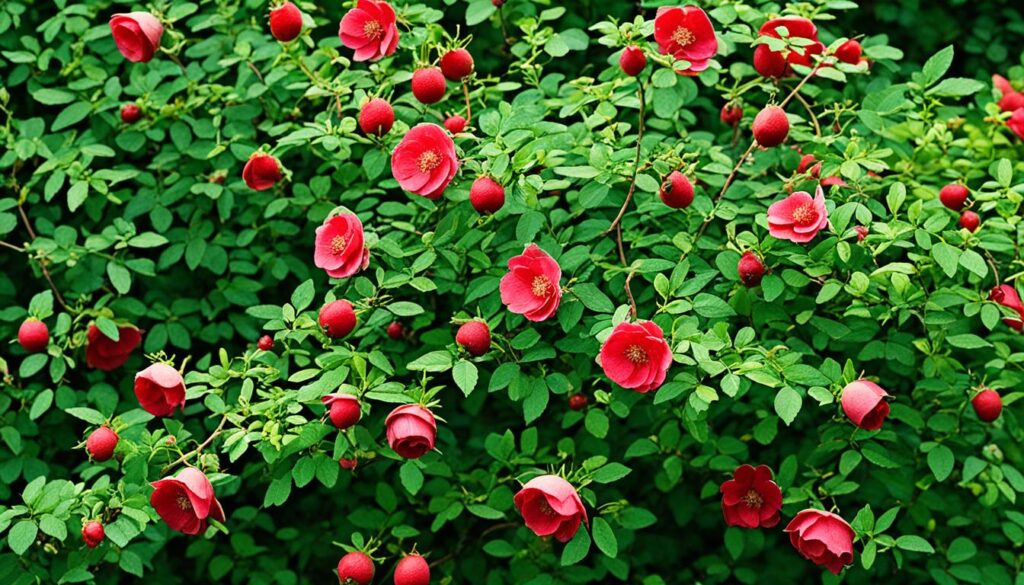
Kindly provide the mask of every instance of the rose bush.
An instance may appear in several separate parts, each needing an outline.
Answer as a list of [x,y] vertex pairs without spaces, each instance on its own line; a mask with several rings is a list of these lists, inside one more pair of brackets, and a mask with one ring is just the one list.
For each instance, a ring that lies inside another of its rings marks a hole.
[[1024,135],[1022,17],[995,0],[962,8],[898,3],[858,8],[854,2],[552,3],[535,0],[360,0],[337,3],[57,1],[53,8],[12,0],[0,4],[0,254],[0,330],[10,342],[0,357],[0,578],[5,583],[332,583],[644,583],[1016,583],[1022,579],[1024,431],[1018,419],[1024,360],[1020,295]]

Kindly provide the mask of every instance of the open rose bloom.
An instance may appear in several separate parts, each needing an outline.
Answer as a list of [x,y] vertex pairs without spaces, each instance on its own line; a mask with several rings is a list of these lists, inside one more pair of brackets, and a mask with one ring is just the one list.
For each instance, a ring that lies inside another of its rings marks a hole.
[[826,511],[814,509],[807,509],[798,513],[783,531],[789,533],[791,542],[801,555],[837,575],[841,572],[844,566],[853,563],[853,544],[854,532],[847,522],[837,515]]
[[511,312],[522,315],[531,321],[543,321],[554,315],[559,305],[562,292],[560,286],[561,270],[557,262],[535,244],[529,244],[521,255],[512,257],[508,262],[509,271],[500,281],[500,292],[502,303],[506,305]]
[[314,257],[315,266],[324,269],[331,278],[347,278],[369,266],[369,251],[365,246],[363,225],[356,215],[349,213],[341,213],[325,220],[323,224],[316,229]]
[[393,151],[391,161],[392,174],[404,190],[432,199],[438,199],[458,171],[459,165],[454,143],[448,132],[436,124],[422,123],[409,130]]
[[141,332],[135,326],[127,325],[118,327],[119,339],[115,341],[103,334],[97,326],[90,325],[87,332],[86,361],[89,367],[105,371],[110,371],[119,367],[124,364],[141,341]]
[[671,55],[676,59],[690,62],[688,68],[676,72],[685,75],[693,76],[698,74],[709,66],[711,59],[716,55],[718,47],[714,29],[707,15],[701,8],[693,6],[683,7],[662,7],[658,9],[655,19],[654,37],[662,54]]
[[773,480],[773,475],[769,467],[763,465],[756,467],[749,465],[742,465],[734,470],[734,477],[721,485],[723,515],[727,525],[745,528],[771,528],[779,523],[782,503],[781,489]]
[[769,234],[774,237],[798,243],[805,243],[810,241],[823,229],[829,227],[828,214],[822,188],[819,183],[813,198],[806,192],[795,192],[783,200],[775,203],[770,206],[767,213],[768,217]]
[[154,416],[163,417],[170,416],[176,408],[184,409],[186,391],[182,376],[175,368],[163,363],[155,363],[136,375],[134,386],[134,392],[142,408]]
[[589,523],[583,503],[574,487],[563,478],[553,475],[543,475],[530,479],[514,497],[514,502],[529,529],[539,536],[553,536],[561,542],[567,542],[573,538],[582,522]]
[[396,26],[396,14],[389,3],[378,0],[358,0],[357,5],[342,18],[339,28],[339,37],[344,46],[355,51],[353,59],[358,62],[370,60],[376,61],[395,52],[399,39],[399,32]]
[[815,25],[809,19],[793,16],[787,16],[768,20],[759,30],[760,35],[781,39],[783,35],[779,32],[779,27],[784,27],[788,34],[786,38],[800,38],[810,40],[810,44],[800,47],[791,47],[785,51],[774,51],[766,44],[761,44],[756,47],[754,53],[754,66],[758,73],[765,77],[784,77],[793,75],[792,65],[814,66],[812,56],[823,54],[826,47],[819,41]]
[[114,14],[109,21],[110,28],[117,48],[126,59],[132,62],[149,62],[160,47],[163,29],[161,22],[154,16],[147,12],[140,11],[123,14]]
[[1014,111],[1010,119],[1008,119],[1006,123],[1008,128],[1017,135],[1018,138],[1024,139],[1024,106]]
[[989,299],[1014,311],[1021,317],[1019,319],[1009,318],[1004,318],[1003,323],[1018,331],[1024,330],[1024,306],[1015,288],[1010,285],[1003,284],[995,287],[990,292]]
[[876,430],[880,428],[890,411],[890,405],[884,400],[888,395],[886,391],[873,382],[865,380],[857,380],[847,385],[843,390],[841,400],[842,409],[848,418],[857,426],[866,430]]
[[433,449],[435,444],[437,427],[435,418],[429,410],[417,404],[408,404],[397,407],[389,414],[385,421],[387,439],[390,447],[400,456],[407,459],[416,459]]
[[656,389],[664,382],[668,370],[672,362],[672,353],[660,327],[652,321],[642,321],[634,323],[625,322],[617,324],[600,349],[600,362],[605,373],[610,379],[624,388],[630,389],[643,393]]
[[212,485],[206,475],[196,468],[188,467],[183,470],[175,477],[168,477],[152,483],[154,490],[150,498],[151,505],[170,528],[188,535],[199,535],[206,531],[209,517],[220,522],[225,522],[225,516],[222,508],[215,496]]
[[1024,94],[1016,91],[1005,77],[995,74],[992,78],[994,87],[1000,92],[1000,98],[998,102],[1000,109],[1004,112],[1014,112],[1019,109],[1024,108]]

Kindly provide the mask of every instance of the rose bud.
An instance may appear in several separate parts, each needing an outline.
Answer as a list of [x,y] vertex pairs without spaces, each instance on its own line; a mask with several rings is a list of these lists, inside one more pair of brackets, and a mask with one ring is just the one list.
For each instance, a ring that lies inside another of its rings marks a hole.
[[958,211],[962,209],[969,194],[967,187],[961,184],[948,184],[940,189],[939,198],[942,204],[951,210]]
[[524,519],[526,526],[538,536],[554,536],[559,542],[567,542],[572,539],[582,522],[589,526],[586,511],[581,499],[573,486],[563,478],[553,475],[542,475],[528,481],[514,497],[514,503]]
[[163,30],[163,26],[157,18],[148,12],[139,11],[125,14],[114,14],[109,21],[110,28],[117,48],[126,59],[132,62],[147,62],[151,60],[160,46]]
[[361,108],[358,120],[360,129],[367,135],[373,135],[382,136],[389,133],[395,120],[395,115],[392,107],[389,102],[383,99],[375,97],[366,102]]
[[624,49],[620,57],[619,64],[621,69],[626,75],[634,77],[640,74],[647,64],[647,59],[645,54],[639,46],[631,45]]
[[458,114],[454,114],[447,117],[444,121],[444,125],[447,130],[453,134],[461,133],[465,128],[468,122],[464,117]]
[[411,554],[401,559],[395,568],[393,580],[394,585],[429,585],[430,579],[430,574],[429,565],[423,557],[417,554]]
[[737,270],[741,281],[746,287],[754,287],[760,284],[765,271],[765,266],[759,257],[753,251],[745,251],[738,262]]
[[103,525],[97,521],[89,521],[83,525],[81,532],[82,538],[87,547],[94,548],[100,544],[105,538],[105,531]]
[[337,566],[339,580],[343,583],[348,583],[354,585],[369,585],[373,580],[375,569],[372,559],[365,553],[358,551],[348,553],[341,558]]
[[505,188],[489,176],[481,176],[474,181],[470,189],[470,201],[472,206],[478,213],[485,214],[495,213],[503,207],[505,200]]
[[852,65],[856,65],[860,63],[862,54],[862,47],[858,41],[851,39],[842,44],[836,49],[835,54],[838,60]]
[[161,417],[170,416],[177,407],[184,411],[186,391],[182,375],[175,368],[163,363],[155,363],[135,375],[134,392],[142,408],[154,416]]
[[436,422],[432,413],[427,409],[417,404],[407,404],[395,408],[388,416],[385,421],[387,439],[390,447],[400,456],[406,459],[417,459],[434,448],[436,436]]
[[356,327],[357,319],[352,306],[349,301],[343,299],[330,302],[322,307],[319,314],[319,323],[327,336],[333,339],[341,338],[347,335]]
[[459,48],[447,52],[441,58],[439,63],[441,71],[446,79],[457,82],[470,75],[474,69],[474,60],[468,50],[464,48]]
[[120,110],[120,117],[123,123],[128,124],[132,124],[138,121],[141,117],[141,110],[138,105],[131,103],[125,103]]
[[816,158],[811,154],[806,154],[801,159],[797,168],[797,174],[803,174],[809,171],[812,178],[819,178],[821,167],[820,161],[815,164]]
[[527,319],[534,322],[543,321],[555,315],[560,302],[562,292],[560,286],[561,270],[557,262],[535,244],[529,244],[521,255],[512,257],[508,262],[509,272],[501,279],[499,287],[501,299],[511,312],[523,315]]
[[782,503],[781,489],[773,480],[771,469],[763,465],[756,467],[749,465],[740,465],[734,472],[733,478],[725,482],[720,486],[723,514],[727,525],[745,528],[771,528],[779,523]]
[[486,322],[479,320],[472,320],[461,325],[456,334],[456,343],[465,349],[472,357],[479,357],[489,352],[491,339],[489,327]]
[[583,394],[579,393],[573,395],[569,397],[569,408],[575,411],[579,411],[585,408],[588,402],[587,397]]
[[49,331],[47,325],[42,321],[34,317],[30,317],[23,322],[19,328],[18,333],[18,342],[24,350],[30,353],[36,353],[44,351],[49,346]]
[[330,418],[335,427],[340,430],[344,430],[354,425],[360,420],[361,414],[361,409],[359,401],[357,397],[349,394],[339,393],[334,393],[322,397],[322,402],[327,406]]
[[855,230],[857,234],[858,242],[862,241],[866,238],[869,233],[868,227],[863,226],[855,226]]
[[101,426],[92,432],[88,437],[86,443],[86,449],[92,459],[98,462],[105,462],[112,458],[119,439],[118,434],[106,426]]
[[186,467],[175,477],[168,477],[152,483],[154,490],[150,498],[150,503],[159,515],[171,529],[189,535],[198,535],[205,532],[210,518],[221,522],[225,522],[225,515],[208,478],[198,468]]
[[260,350],[267,351],[271,350],[273,348],[274,344],[273,338],[268,335],[264,335],[259,338],[257,345]]
[[876,430],[880,428],[890,411],[890,405],[883,399],[889,394],[875,383],[865,380],[857,380],[847,385],[843,390],[841,400],[842,409],[848,418],[857,426],[866,430]]
[[692,203],[694,196],[694,187],[687,177],[678,171],[672,171],[662,183],[659,193],[661,200],[668,206],[672,208],[679,209],[686,208]]
[[1014,311],[1021,317],[1017,319],[1011,318],[1004,318],[1003,323],[1018,331],[1024,330],[1024,306],[1018,294],[1013,286],[1004,284],[994,287],[990,292],[989,299]]
[[289,1],[270,11],[269,20],[269,25],[272,36],[277,40],[283,42],[289,42],[298,37],[302,30],[302,12],[291,2]]
[[243,179],[248,187],[255,190],[260,191],[266,190],[272,188],[282,177],[279,161],[274,156],[258,151],[250,157],[243,169]]
[[90,325],[87,332],[86,362],[89,367],[106,371],[110,371],[119,367],[127,361],[133,350],[141,343],[141,332],[135,327],[131,325],[118,326],[119,337],[117,341],[112,340],[102,333],[96,325]]
[[979,419],[984,422],[994,422],[999,416],[1002,409],[1002,401],[1000,395],[994,390],[986,388],[977,394],[972,398],[971,403]]
[[727,104],[722,107],[720,114],[720,120],[726,124],[733,127],[737,126],[742,119],[743,115],[743,110],[739,105]]
[[339,464],[342,469],[349,470],[354,470],[357,466],[358,462],[356,458],[339,458]]
[[652,321],[640,321],[633,323],[627,322],[618,323],[600,349],[600,363],[607,377],[622,387],[642,393],[657,389],[664,382],[668,370],[672,362],[672,352],[660,327]]
[[837,515],[826,511],[814,509],[805,509],[797,514],[784,530],[789,533],[791,542],[800,554],[817,565],[825,567],[834,574],[838,575],[845,565],[853,564],[853,542],[854,532],[847,522]]

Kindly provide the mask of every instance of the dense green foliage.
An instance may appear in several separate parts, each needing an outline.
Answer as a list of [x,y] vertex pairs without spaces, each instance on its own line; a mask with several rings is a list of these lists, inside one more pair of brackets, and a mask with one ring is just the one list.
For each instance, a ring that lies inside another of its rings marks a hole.
[[[1024,379],[1024,340],[1000,320],[1014,313],[988,300],[990,289],[1022,275],[1023,146],[1007,128],[989,80],[997,72],[1024,88],[1024,22],[1013,2],[950,3],[954,6],[816,0],[789,5],[757,0],[700,2],[718,31],[718,56],[701,76],[679,76],[658,59],[652,33],[656,3],[509,1],[498,12],[489,0],[394,0],[402,36],[397,53],[376,63],[356,63],[338,38],[338,22],[354,2],[296,2],[308,18],[300,40],[279,44],[267,30],[268,3],[255,0],[155,1],[151,7],[107,0],[0,3],[0,335],[12,341],[0,358],[4,385],[0,407],[0,583],[33,583],[329,583],[343,549],[375,547],[378,583],[413,545],[433,564],[433,583],[870,583],[1023,583],[1024,515],[1015,501],[1024,491],[1024,429],[1017,404]],[[843,64],[777,81],[762,79],[750,65],[758,27],[778,13],[813,18],[827,47],[860,36],[870,67]],[[467,109],[471,126],[456,138],[461,171],[438,202],[404,192],[391,175],[390,153],[409,127]],[[675,357],[664,387],[644,395],[612,385],[595,359],[610,328],[629,316],[629,289],[639,317],[661,325]],[[591,524],[565,545],[530,533],[511,501],[521,478],[538,468],[571,473],[587,506]],[[228,518],[202,535],[190,538],[169,530],[149,505],[150,483],[178,469],[183,452],[210,477]],[[557,258],[566,290],[556,318],[534,324],[507,310],[497,291],[507,260],[533,241]],[[781,527],[756,530],[725,527],[718,486],[742,463],[769,465],[784,493]],[[789,191],[814,191],[817,181],[795,170],[803,152],[822,162],[821,177],[841,176],[844,185],[826,188],[831,226],[806,245],[769,237],[765,210]],[[857,531],[854,564],[837,578],[798,555],[781,528],[808,506],[833,510]],[[370,268],[336,281],[313,265],[314,231],[338,205],[357,213],[366,230]],[[437,451],[407,462],[388,449],[383,419],[394,406],[429,395],[439,402]],[[477,71],[465,86],[449,82],[445,101],[424,107],[409,92],[411,73],[456,38],[470,36]],[[132,390],[135,375],[160,353],[186,372],[185,412],[157,419],[141,409]],[[130,63],[116,50],[107,20],[132,9],[163,13],[165,50],[148,63]],[[892,395],[892,414],[881,431],[856,430],[837,405],[841,388],[861,376],[876,381]],[[105,331],[127,322],[144,329],[142,344],[123,367],[108,372],[85,367],[89,323]],[[744,156],[754,115],[767,103],[785,101],[792,126],[786,145]],[[359,425],[342,433],[322,421],[321,396],[339,389],[362,395],[367,408]],[[338,297],[354,303],[360,325],[344,340],[330,341],[316,324],[319,307]],[[242,181],[242,167],[260,147],[278,157],[287,174],[273,189],[255,192]],[[380,139],[359,132],[356,117],[366,95],[389,97],[398,120]],[[941,185],[966,182],[982,227],[970,234],[936,198]],[[495,216],[480,217],[467,200],[472,180],[487,172],[505,186],[507,201]],[[689,209],[670,209],[657,196],[662,177],[680,167],[697,181],[697,196]],[[477,316],[489,322],[495,347],[473,359],[453,343],[457,324]],[[121,438],[114,461],[91,463],[81,445],[90,430],[111,423]],[[47,322],[52,340],[46,352],[29,355],[13,340],[29,314]],[[992,424],[979,422],[968,401],[982,384],[1003,394],[1004,413]],[[746,250],[755,250],[770,270],[758,288],[740,284],[736,264]],[[619,49],[643,39],[650,61],[638,78],[618,68]],[[91,550],[78,537],[84,518],[103,518],[107,540]],[[718,121],[721,106],[735,98],[745,109],[737,130]],[[139,104],[142,120],[125,125],[118,111],[127,102]],[[408,334],[395,341],[384,331],[395,320]],[[582,392],[590,403],[571,411],[567,398]],[[265,332],[275,337],[272,351],[255,348]],[[625,202],[621,234],[608,230]],[[358,458],[356,470],[341,469],[338,458]]]

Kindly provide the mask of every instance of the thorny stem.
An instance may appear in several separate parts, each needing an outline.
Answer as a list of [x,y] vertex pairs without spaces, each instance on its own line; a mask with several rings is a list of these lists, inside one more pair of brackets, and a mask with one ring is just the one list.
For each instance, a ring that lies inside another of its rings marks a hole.
[[204,442],[200,444],[193,450],[183,454],[176,460],[169,464],[161,471],[161,475],[166,473],[179,464],[185,462],[192,457],[201,453],[201,451],[211,443],[215,438],[221,434],[227,421],[227,415],[224,415],[216,428],[207,438]]

